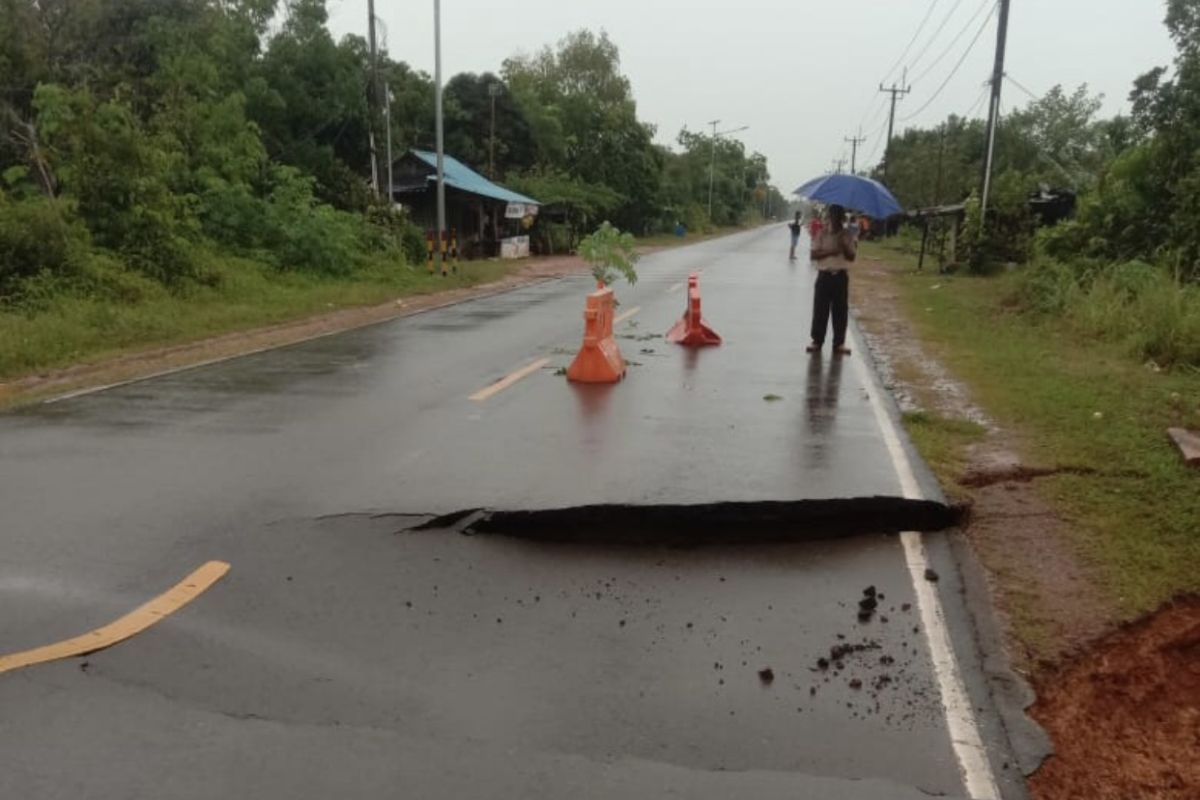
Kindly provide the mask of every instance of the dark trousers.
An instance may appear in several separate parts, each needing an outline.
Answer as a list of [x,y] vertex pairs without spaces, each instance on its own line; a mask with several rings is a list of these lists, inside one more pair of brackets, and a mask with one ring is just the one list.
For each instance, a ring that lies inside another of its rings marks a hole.
[[841,347],[845,343],[848,320],[848,272],[843,270],[836,272],[819,271],[816,282],[812,320],[811,339],[818,345],[824,344],[830,314],[832,310],[834,336],[833,347]]

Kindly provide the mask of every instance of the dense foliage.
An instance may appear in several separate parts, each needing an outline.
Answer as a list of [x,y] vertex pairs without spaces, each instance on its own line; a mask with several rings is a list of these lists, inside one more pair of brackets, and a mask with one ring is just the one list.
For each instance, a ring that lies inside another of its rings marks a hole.
[[359,169],[367,117],[363,83],[366,51],[361,40],[331,41],[322,0],[299,0],[274,36],[267,33],[275,7],[273,0],[170,0],[0,0],[0,132],[0,298],[23,304],[61,288],[95,292],[114,284],[137,286],[137,275],[174,288],[220,280],[222,254],[244,254],[277,268],[333,275],[350,273],[373,256],[398,256],[404,223],[384,208],[368,212],[369,198]]
[[[904,205],[915,208],[966,201],[963,258],[980,267],[990,262],[1029,262],[1019,300],[1032,311],[1065,315],[1089,335],[1124,340],[1136,354],[1162,364],[1178,363],[1200,365],[1200,0],[1167,0],[1166,24],[1178,51],[1172,68],[1156,67],[1133,81],[1131,116],[1097,120],[1101,102],[1082,87],[1069,94],[1059,87],[1005,116],[999,128],[994,188],[986,224],[981,223],[977,190],[984,152],[984,122],[952,116],[936,128],[907,130],[893,144],[888,181]],[[1073,218],[1035,230],[1036,219],[1028,200],[1035,193],[1048,188],[1071,190],[1079,195]]]
[[[429,76],[381,53],[374,83],[368,44],[358,35],[335,41],[328,30],[325,0],[5,0],[0,4],[0,303],[27,305],[55,291],[99,292],[148,280],[175,290],[219,282],[231,255],[273,267],[334,276],[350,274],[372,261],[420,258],[420,235],[372,191],[372,135],[383,175],[384,119],[390,119],[394,153],[433,145],[433,86]],[[712,220],[707,213],[710,137],[681,133],[681,153],[653,144],[654,128],[638,119],[629,80],[621,73],[618,49],[605,35],[581,31],[534,55],[509,58],[497,74],[456,74],[445,86],[446,149],[472,167],[542,199],[558,212],[542,226],[565,250],[605,218],[636,232],[737,223],[765,205],[767,162],[730,139],[716,142]],[[391,114],[371,113],[374,96]]]

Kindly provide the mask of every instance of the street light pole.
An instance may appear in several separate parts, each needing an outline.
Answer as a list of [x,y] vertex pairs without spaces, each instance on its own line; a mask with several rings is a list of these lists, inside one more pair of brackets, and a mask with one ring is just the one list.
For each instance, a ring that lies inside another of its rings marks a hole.
[[710,225],[712,221],[713,190],[714,184],[715,158],[715,149],[717,137],[716,127],[721,120],[714,120],[709,123],[712,127],[712,138],[710,148],[710,168],[708,200],[708,216]]
[[716,127],[721,120],[714,120],[707,123],[713,128],[711,147],[709,185],[708,214],[709,222],[712,223],[713,190],[714,184],[715,162],[715,149],[718,137],[747,130],[750,126],[745,126],[717,133]]
[[437,227],[435,245],[435,267],[445,277],[446,270],[442,252],[443,246],[443,234],[446,222],[445,216],[444,153],[441,48],[440,0],[434,0],[435,66],[435,125],[437,185],[436,189],[437,215]]

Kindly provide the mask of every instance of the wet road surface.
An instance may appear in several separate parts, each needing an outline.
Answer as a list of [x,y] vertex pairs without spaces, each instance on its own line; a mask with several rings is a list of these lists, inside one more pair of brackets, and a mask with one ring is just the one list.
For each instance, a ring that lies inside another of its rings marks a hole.
[[[758,531],[732,523],[726,545],[691,549],[545,541],[412,528],[432,516],[472,508],[539,510],[598,504],[645,505],[899,497],[905,494],[871,400],[878,387],[862,362],[807,358],[803,351],[812,277],[806,264],[787,264],[783,229],[753,232],[647,257],[637,286],[618,285],[619,313],[636,312],[616,328],[631,372],[618,387],[573,387],[556,373],[578,348],[586,278],[556,280],[381,325],[0,416],[0,654],[70,637],[114,619],[213,557],[234,565],[224,581],[165,622],[105,652],[0,675],[0,797],[562,797],[874,797],[967,796],[910,568],[897,536],[867,531],[850,539],[762,543]],[[1008,748],[977,677],[949,552],[928,536],[949,625],[994,770],[1001,774]],[[699,268],[707,318],[726,342],[698,353],[667,345],[660,337],[683,310],[685,276]],[[483,401],[468,398],[491,383],[543,357],[547,365]],[[857,604],[869,584],[883,594],[875,617],[860,623]]]

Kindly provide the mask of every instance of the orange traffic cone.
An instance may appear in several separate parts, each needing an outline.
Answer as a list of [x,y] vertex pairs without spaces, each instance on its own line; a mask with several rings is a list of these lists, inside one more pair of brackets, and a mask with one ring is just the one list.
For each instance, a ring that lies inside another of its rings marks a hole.
[[602,286],[588,296],[584,314],[585,330],[582,348],[567,370],[567,380],[586,383],[612,383],[623,379],[626,367],[613,335],[613,290]]
[[723,339],[706,323],[701,314],[701,301],[697,273],[691,273],[688,280],[688,305],[682,318],[670,330],[666,336],[667,341],[693,347],[719,345]]

